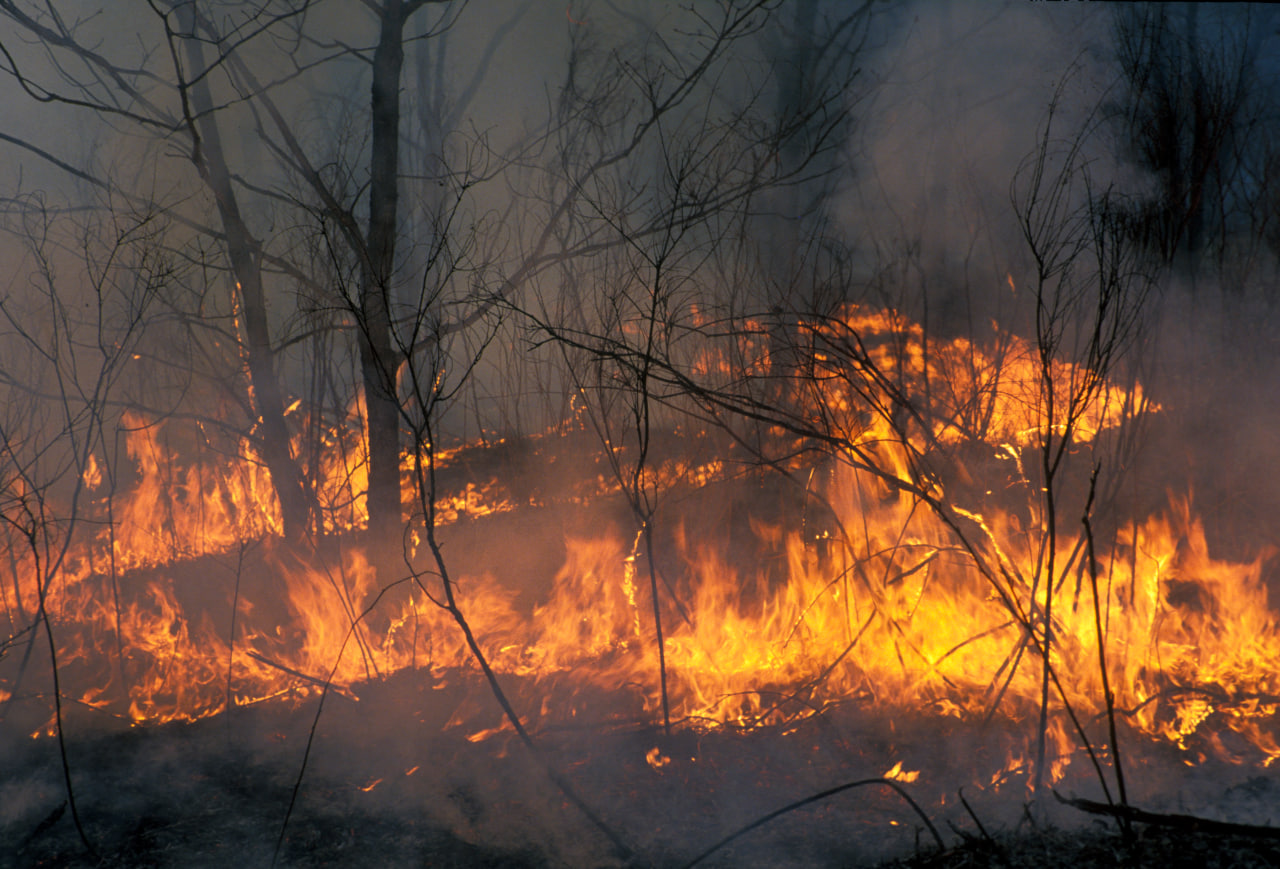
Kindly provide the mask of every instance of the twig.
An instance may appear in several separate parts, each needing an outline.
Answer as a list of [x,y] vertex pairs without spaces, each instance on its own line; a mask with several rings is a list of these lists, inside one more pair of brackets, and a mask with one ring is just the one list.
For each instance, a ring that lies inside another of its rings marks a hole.
[[[1128,806],[1126,786],[1116,724],[1116,714],[1114,694],[1110,685],[1105,645],[1106,635],[1102,625],[1101,606],[1098,583],[1098,566],[1095,554],[1095,538],[1090,516],[1096,492],[1098,469],[1096,464],[1091,475],[1087,502],[1082,520],[1087,548],[1088,568],[1093,599],[1094,621],[1098,647],[1099,669],[1105,703],[1110,741],[1110,747],[1120,806]],[[1126,838],[1130,837],[1131,831],[1127,820],[1119,818],[1121,829]]]
[[958,789],[958,796],[963,806],[970,817],[973,821],[984,840],[994,849],[998,852],[1002,851],[999,845],[987,831],[963,794],[963,787]]
[[69,803],[65,800],[53,810],[26,836],[22,840],[14,852],[19,855],[23,855],[30,844],[54,826],[63,816]]
[[419,430],[416,443],[425,445],[425,449],[415,449],[413,470],[420,507],[422,511],[426,541],[444,592],[444,601],[437,600],[422,582],[423,573],[407,562],[410,572],[407,578],[450,615],[460,630],[474,661],[478,664],[494,698],[519,739],[565,798],[598,830],[609,840],[617,856],[629,861],[635,853],[618,832],[599,815],[555,767],[529,733],[510,701],[471,627],[456,598],[454,581],[451,577],[436,533],[435,502],[437,489],[435,441],[434,432],[425,427]]
[[247,652],[251,657],[310,682],[317,684],[320,688],[319,700],[309,730],[298,772],[277,838],[270,865],[278,865],[288,827],[299,798],[303,781],[315,742],[324,707],[348,644],[356,632],[356,622],[363,620],[375,609],[390,590],[404,584],[407,580],[401,580],[384,586],[363,611],[348,627],[326,680],[319,680],[272,661],[252,651]]
[[231,621],[228,636],[227,679],[225,706],[228,727],[230,727],[230,712],[234,705],[233,683],[234,647],[236,636],[238,609],[240,605],[241,583],[243,576],[245,555],[248,544],[242,541],[238,550],[234,589],[231,608]]
[[883,785],[892,789],[901,796],[922,820],[937,844],[940,850],[945,850],[946,846],[936,828],[919,805],[897,781],[885,778],[873,778],[855,781],[825,790],[777,809],[741,828],[722,839],[684,865],[683,869],[690,869],[732,842],[752,831],[783,815],[848,790],[870,785]]
[[[327,691],[332,687],[331,681],[310,676],[286,665],[268,658],[250,649],[246,654],[250,657],[262,663],[310,683]],[[344,693],[340,689],[339,693]]]

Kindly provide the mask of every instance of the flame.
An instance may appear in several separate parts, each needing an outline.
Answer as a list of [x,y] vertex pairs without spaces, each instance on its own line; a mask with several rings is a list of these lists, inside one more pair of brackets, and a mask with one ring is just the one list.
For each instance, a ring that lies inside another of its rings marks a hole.
[[905,783],[910,783],[915,782],[919,777],[920,771],[904,771],[902,761],[898,761],[894,766],[882,774],[882,777],[888,779]]
[[[1127,520],[1091,568],[1080,530],[1059,529],[1050,554],[1040,493],[1022,458],[1046,438],[1069,436],[1076,445],[1093,443],[1137,413],[1157,410],[1136,384],[1093,383],[1087,401],[1063,410],[1045,405],[1090,383],[1091,373],[1063,362],[1045,372],[1031,346],[1006,334],[981,347],[965,339],[934,341],[897,313],[849,307],[828,321],[797,326],[813,350],[795,414],[823,413],[857,452],[806,466],[802,514],[748,521],[752,541],[732,543],[692,515],[670,523],[659,566],[646,563],[640,531],[587,522],[564,541],[565,560],[535,604],[521,603],[517,591],[486,574],[458,576],[454,591],[497,676],[529,685],[528,726],[575,717],[606,695],[619,717],[660,715],[659,666],[664,666],[671,718],[683,727],[784,727],[844,704],[979,719],[996,712],[1029,721],[1044,701],[1043,648],[1057,679],[1047,740],[1051,782],[1063,776],[1080,743],[1062,714],[1065,704],[1094,730],[1107,705],[1099,662],[1104,657],[1114,707],[1128,726],[1198,758],[1210,752],[1269,765],[1280,753],[1273,724],[1280,699],[1280,632],[1263,577],[1270,549],[1245,564],[1215,559],[1189,497],[1174,498],[1164,514]],[[264,464],[247,440],[233,456],[182,457],[167,441],[166,426],[130,413],[124,420],[133,481],[115,493],[100,493],[102,472],[92,455],[82,475],[107,523],[80,532],[55,570],[18,546],[10,547],[0,602],[14,623],[31,617],[43,582],[64,668],[86,674],[75,700],[134,724],[192,720],[270,698],[299,699],[328,687],[358,699],[360,686],[404,670],[422,670],[438,680],[477,675],[479,669],[446,609],[439,578],[424,569],[416,585],[379,586],[367,553],[349,544],[302,555],[277,542],[283,524]],[[324,436],[313,470],[324,530],[337,538],[367,522],[362,412],[358,402]],[[495,479],[470,481],[441,496],[436,509],[442,524],[548,504],[545,499],[517,497]],[[880,388],[929,396],[925,414],[896,427],[887,414],[870,415],[848,372],[850,358],[881,372]],[[963,444],[1000,469],[1000,485],[955,485],[920,473],[919,456]],[[736,362],[707,350],[693,362],[695,373],[775,370],[767,329],[758,323],[734,336]],[[726,481],[728,463],[674,457],[649,469],[656,487],[697,489]],[[604,474],[566,481],[572,503],[595,505],[617,490]],[[463,703],[448,722],[479,742],[506,730]],[[270,594],[240,582],[250,569],[270,578]],[[567,433],[557,429],[534,441],[548,454]],[[661,665],[652,594],[656,586],[663,629]],[[460,448],[436,455],[441,467],[462,461]],[[1028,763],[1012,756],[992,785]],[[645,759],[657,771],[670,761],[656,747]],[[884,777],[914,781],[899,761]],[[124,578],[141,592],[121,593]]]
[[98,489],[102,484],[102,472],[97,462],[96,455],[90,452],[81,476],[82,481],[85,487],[91,491]]
[[671,758],[662,753],[660,749],[655,746],[646,753],[645,759],[649,766],[654,770],[659,772],[666,766],[671,763]]

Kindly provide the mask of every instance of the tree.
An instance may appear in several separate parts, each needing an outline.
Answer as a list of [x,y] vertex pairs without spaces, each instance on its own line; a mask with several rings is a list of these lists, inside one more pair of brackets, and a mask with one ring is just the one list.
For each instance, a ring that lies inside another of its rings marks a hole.
[[[419,45],[417,76],[430,76],[465,8],[426,0],[390,0],[324,7],[301,0],[151,4],[145,35],[125,43],[103,19],[67,20],[47,6],[0,0],[0,11],[30,42],[3,41],[6,71],[31,97],[104,123],[142,157],[123,152],[111,169],[7,134],[5,140],[90,186],[165,215],[172,228],[162,239],[169,252],[194,264],[191,306],[167,299],[192,331],[210,336],[204,348],[238,373],[227,393],[249,412],[241,422],[216,422],[255,440],[273,481],[290,536],[297,538],[324,527],[315,491],[317,458],[294,445],[285,409],[299,393],[297,368],[334,369],[334,360],[303,354],[307,328],[355,362],[367,436],[369,541],[383,591],[409,579],[453,617],[514,728],[526,738],[518,711],[508,702],[463,611],[436,535],[436,470],[448,409],[473,376],[504,315],[511,320],[564,275],[621,277],[622,330],[640,309],[650,325],[666,327],[665,301],[730,240],[757,228],[753,213],[771,193],[829,177],[848,112],[844,89],[855,72],[848,62],[822,86],[796,85],[798,71],[771,57],[762,40],[779,10],[767,1],[665,10],[654,20],[607,8],[599,12],[640,39],[611,42],[610,28],[568,16],[569,68],[547,115],[500,147],[486,133],[463,130],[460,110],[528,5],[516,8],[475,55],[476,72],[451,107],[439,88],[417,97],[404,91],[409,43]],[[412,521],[430,557],[414,561],[401,504],[401,447],[407,447],[415,494]],[[336,89],[343,120],[316,134],[307,99]],[[632,485],[641,524],[652,526],[656,494],[640,460]],[[636,435],[645,442],[651,379],[641,367],[632,408]],[[401,156],[411,117],[424,117],[436,128],[421,139],[432,153]],[[236,301],[219,322],[206,304],[222,279]],[[367,83],[366,100],[333,82]],[[800,29],[815,33],[818,15],[811,4]],[[506,193],[499,207],[480,193],[488,186]],[[651,575],[655,619],[661,618],[657,578]],[[202,422],[214,421],[208,408],[188,408]],[[347,390],[334,388],[334,403],[351,401]],[[677,334],[693,312],[681,306]],[[832,40],[831,57],[850,44]],[[780,110],[780,88],[794,97]],[[646,303],[632,310],[633,292]],[[430,167],[418,176],[407,165]]]
[[[656,560],[659,513],[676,462],[671,445],[693,464],[696,430],[674,439],[689,410],[662,372],[663,365],[697,366],[705,336],[728,311],[797,295],[796,283],[841,160],[839,154],[849,130],[859,54],[872,17],[869,4],[829,10],[819,23],[817,3],[804,3],[792,15],[769,4],[725,5],[716,20],[706,16],[679,42],[638,15],[625,20],[638,34],[622,57],[602,53],[586,32],[577,31],[560,106],[560,138],[546,199],[552,206],[560,260],[555,287],[534,286],[535,303],[517,304],[519,315],[564,355],[569,379],[636,522],[631,570],[646,573],[658,657],[657,694],[663,728],[671,728],[664,644],[664,611],[684,614],[679,600]],[[736,281],[721,268],[758,253],[746,280]],[[634,349],[629,355],[611,352],[619,344]]]
[[[116,453],[111,432],[118,423],[119,403],[132,377],[145,326],[159,299],[180,271],[159,242],[166,229],[164,220],[149,212],[133,213],[124,206],[79,221],[62,216],[38,195],[14,201],[3,228],[24,244],[32,271],[15,275],[0,294],[0,397],[4,411],[0,418],[0,539],[14,585],[1,591],[7,634],[0,642],[0,657],[19,644],[27,644],[18,681],[25,675],[37,638],[44,637],[49,657],[53,721],[68,804],[79,836],[91,853],[93,847],[82,825],[67,754],[55,619],[68,582],[62,571],[70,555],[94,533],[84,527],[92,490],[114,485]],[[115,626],[119,637],[120,603],[113,570]]]
[[[1070,453],[1077,449],[1090,412],[1112,403],[1107,380],[1119,373],[1122,360],[1141,335],[1142,319],[1153,280],[1144,255],[1127,235],[1123,201],[1110,190],[1096,191],[1089,167],[1083,156],[1084,133],[1064,143],[1053,140],[1052,124],[1058,101],[1054,98],[1039,146],[1017,172],[1012,184],[1013,204],[1033,266],[1034,330],[1038,359],[1037,434],[1038,476],[1031,476],[1040,491],[1040,526],[1044,539],[1030,591],[1031,611],[1041,617],[1038,640],[1042,673],[1036,792],[1044,789],[1051,680],[1055,680],[1053,602],[1079,551],[1062,564],[1058,555],[1062,505],[1070,496],[1066,483]],[[1105,636],[1099,614],[1104,604],[1099,598],[1092,518],[1102,460],[1091,453],[1092,468],[1084,506],[1073,505],[1082,515],[1093,596],[1100,671],[1109,726],[1108,740],[1120,803],[1128,803],[1117,738],[1114,703],[1109,686]],[[1133,405],[1112,409],[1131,419],[1144,409]],[[1074,722],[1084,745],[1093,751],[1079,721]],[[1109,802],[1111,798],[1100,765],[1097,770]],[[1070,711],[1070,700],[1061,695],[1064,706]]]
[[[266,2],[250,9],[186,2],[151,7],[163,41],[149,46],[137,62],[115,43],[98,52],[90,21],[67,25],[59,16],[6,2],[0,11],[37,40],[52,60],[50,74],[62,87],[37,83],[8,49],[9,71],[32,96],[120,122],[134,135],[186,139],[185,153],[215,204],[220,226],[206,226],[197,213],[183,212],[187,227],[224,251],[238,296],[238,310],[254,416],[251,420],[280,502],[287,536],[296,539],[318,527],[316,496],[292,449],[280,379],[288,319],[269,315],[270,307],[280,308],[282,293],[268,291],[267,279],[298,281],[313,300],[352,319],[360,359],[367,438],[369,525],[379,551],[400,551],[400,449],[397,377],[406,358],[395,345],[395,295],[411,277],[397,261],[397,244],[406,229],[398,200],[407,181],[400,168],[402,80],[409,23],[431,6],[441,11],[411,38],[421,46],[447,32],[460,10],[440,0],[353,5],[352,14],[364,14],[375,30],[372,44],[349,44],[310,19],[320,17],[308,3]],[[318,158],[333,152],[329,142],[308,142],[281,105],[331,74],[354,67],[369,69],[369,98],[362,118],[368,134],[366,155],[333,154],[340,159],[368,160],[353,173],[332,173]],[[343,257],[355,265],[359,284],[347,291],[342,277],[280,253],[282,237],[260,238],[245,219],[247,197],[258,215],[291,209],[336,229]],[[244,166],[233,167],[221,133],[222,124],[242,124],[246,116],[277,163],[276,169],[244,163],[246,141],[236,143]],[[76,167],[26,141],[17,144],[105,189],[121,182]],[[500,27],[483,57],[490,58],[512,27]],[[278,194],[282,180],[292,184],[307,200]],[[81,63],[92,71],[91,81],[82,81],[69,71]],[[144,188],[125,191],[139,203],[152,195]],[[436,119],[441,126],[458,122],[458,113]],[[434,174],[444,183],[450,170],[441,163]]]
[[179,94],[183,94],[183,119],[191,138],[191,158],[202,180],[212,191],[223,229],[227,254],[243,306],[247,362],[259,421],[262,427],[263,456],[280,502],[285,534],[292,539],[299,539],[316,528],[316,502],[290,449],[290,437],[284,418],[284,399],[277,374],[262,271],[261,242],[252,235],[241,214],[238,197],[224,151],[209,82],[210,69],[204,61],[203,41],[195,37],[197,20],[194,4],[177,6],[178,33],[188,34],[179,47],[165,19],[171,57],[184,48],[192,77],[188,84],[183,64],[174,62]]
[[[253,396],[251,428],[261,427],[261,452],[277,491],[287,535],[296,539],[312,529],[315,507],[290,445],[269,322],[262,269],[263,245],[244,220],[239,191],[228,166],[209,80],[222,71],[229,57],[220,52],[211,65],[205,66],[203,40],[196,32],[200,19],[195,3],[178,3],[168,8],[150,7],[162,29],[167,54],[159,61],[152,52],[160,46],[148,46],[141,58],[129,57],[129,50],[113,44],[119,59],[97,49],[87,20],[68,23],[55,10],[4,1],[0,13],[41,45],[49,60],[49,82],[35,81],[11,45],[0,43],[7,65],[5,70],[32,98],[117,123],[130,133],[162,141],[172,135],[187,139],[183,153],[214,200],[221,227],[204,224],[202,216],[156,200],[142,177],[132,189],[86,165],[77,166],[30,142],[6,135],[4,139],[70,172],[74,177],[98,189],[115,193],[136,207],[149,206],[180,216],[189,229],[220,242],[230,267],[243,319],[243,334],[235,337],[245,348]],[[298,11],[284,6],[281,11],[265,8],[231,38],[243,48],[271,39],[281,30],[289,28]]]
[[1134,236],[1169,262],[1182,258],[1193,271],[1206,255],[1221,268],[1234,239],[1259,237],[1259,225],[1269,223],[1266,201],[1274,196],[1266,167],[1273,161],[1272,135],[1276,109],[1267,82],[1272,74],[1263,64],[1267,18],[1254,10],[1211,11],[1192,4],[1181,7],[1141,3],[1114,13],[1113,42],[1121,79],[1117,95],[1109,109],[1119,137],[1122,155],[1148,175],[1150,184],[1128,216]]

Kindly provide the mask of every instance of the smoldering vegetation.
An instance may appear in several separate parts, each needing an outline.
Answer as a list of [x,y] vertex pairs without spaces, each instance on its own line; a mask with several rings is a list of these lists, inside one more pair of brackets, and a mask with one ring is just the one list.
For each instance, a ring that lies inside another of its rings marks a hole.
[[[1219,853],[1231,865],[1267,865],[1275,788],[1277,619],[1271,607],[1280,512],[1271,469],[1280,455],[1276,18],[1264,8],[798,3],[340,3],[269,0],[141,6],[134,17],[4,2],[4,281],[0,289],[0,733],[0,865],[734,865],[1157,865]],[[1096,816],[1055,797],[1095,800]]]

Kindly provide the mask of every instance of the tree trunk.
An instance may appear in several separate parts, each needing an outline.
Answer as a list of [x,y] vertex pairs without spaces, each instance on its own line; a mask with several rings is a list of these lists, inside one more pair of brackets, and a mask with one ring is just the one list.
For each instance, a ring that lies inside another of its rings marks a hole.
[[381,9],[379,41],[374,54],[371,99],[371,147],[369,221],[360,300],[360,349],[369,443],[368,513],[370,545],[375,548],[373,562],[380,568],[394,566],[400,553],[401,502],[399,473],[400,445],[396,375],[401,358],[393,339],[390,294],[393,277],[397,222],[400,101],[399,92],[404,56],[402,40],[407,10],[402,0],[387,0]]
[[[192,158],[202,178],[213,193],[225,234],[227,251],[239,295],[254,406],[260,427],[262,456],[270,474],[281,508],[285,534],[290,540],[300,540],[310,532],[317,510],[303,473],[294,458],[284,415],[283,395],[276,377],[257,240],[253,238],[242,217],[223,150],[208,84],[200,41],[193,36],[184,41],[195,78],[189,89],[193,108],[192,133],[195,138]],[[187,33],[194,33],[194,20],[183,21]],[[185,18],[193,19],[189,9]]]

